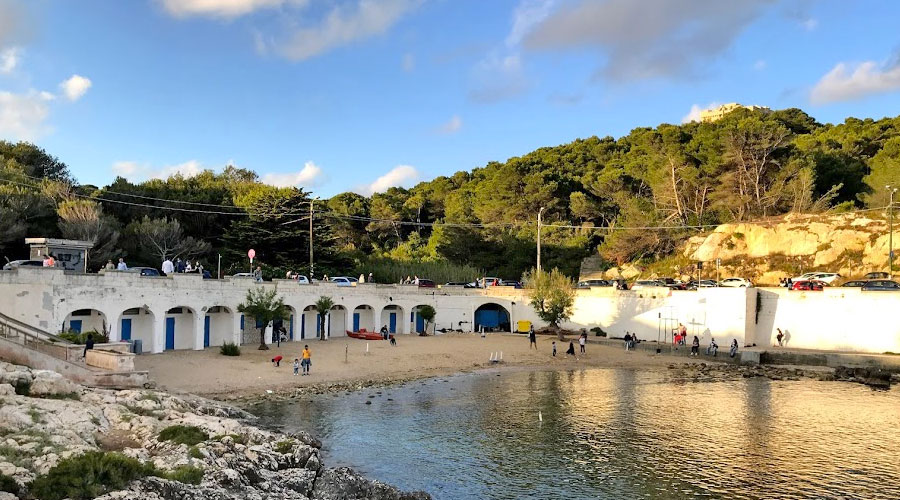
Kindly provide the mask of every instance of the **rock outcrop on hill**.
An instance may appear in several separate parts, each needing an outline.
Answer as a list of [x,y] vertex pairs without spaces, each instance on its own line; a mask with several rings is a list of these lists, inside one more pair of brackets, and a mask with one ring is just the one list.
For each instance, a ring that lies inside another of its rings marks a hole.
[[[319,450],[321,443],[305,433],[284,435],[260,429],[249,423],[253,417],[244,411],[199,398],[175,396],[151,390],[97,390],[75,385],[52,372],[33,371],[28,368],[0,362],[0,474],[13,478],[20,489],[19,496],[26,498],[29,484],[37,477],[47,474],[63,460],[93,451],[117,452],[154,467],[163,474],[186,467],[203,472],[199,484],[187,484],[171,479],[151,475],[132,481],[123,488],[97,497],[105,500],[120,499],[160,500],[165,499],[357,499],[416,500],[431,498],[426,493],[404,493],[391,486],[364,478],[349,469],[329,469],[324,467]],[[161,431],[175,425],[196,429],[207,438],[191,446],[159,438]],[[0,491],[0,498],[16,498]]]
[[[759,284],[777,284],[779,279],[796,276],[804,272],[815,270],[840,273],[844,277],[858,277],[873,271],[887,271],[888,258],[889,225],[885,214],[878,212],[826,215],[789,215],[763,223],[733,223],[721,225],[711,232],[689,238],[679,250],[679,260],[664,275],[687,278],[697,275],[693,263],[706,262],[705,276],[715,272],[715,262],[719,260],[721,277],[732,276],[746,277]],[[582,266],[582,278],[601,275],[608,278],[652,278],[652,266],[633,263],[601,273],[596,270],[598,264],[595,259]],[[900,219],[894,228],[894,247],[900,247]]]

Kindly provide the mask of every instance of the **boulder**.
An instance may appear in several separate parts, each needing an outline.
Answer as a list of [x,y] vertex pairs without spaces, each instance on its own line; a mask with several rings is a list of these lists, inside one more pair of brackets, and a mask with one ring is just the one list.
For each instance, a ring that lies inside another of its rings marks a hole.
[[30,389],[30,395],[38,397],[57,396],[63,396],[80,393],[81,387],[78,385],[66,379],[59,373],[47,370],[34,370],[32,373],[34,377]]
[[14,386],[7,383],[0,383],[0,396],[13,396],[16,394]]
[[336,469],[325,469],[316,481],[312,498],[318,500],[426,500],[432,498],[425,492],[403,492],[393,487],[377,481],[367,479],[348,468],[338,468]]

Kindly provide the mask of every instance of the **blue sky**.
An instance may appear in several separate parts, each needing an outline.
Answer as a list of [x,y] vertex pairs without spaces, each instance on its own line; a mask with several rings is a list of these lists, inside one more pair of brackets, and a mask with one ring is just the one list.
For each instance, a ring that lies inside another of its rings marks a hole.
[[775,108],[800,107],[823,122],[841,122],[846,116],[877,117],[900,115],[899,2],[888,0],[684,0],[57,0],[0,0],[0,139],[33,141],[67,163],[79,182],[104,185],[120,174],[134,181],[232,164],[255,170],[269,183],[301,186],[325,197],[348,190],[367,193],[476,167],[591,135],[621,136],[636,127],[681,122],[695,109],[732,101]]

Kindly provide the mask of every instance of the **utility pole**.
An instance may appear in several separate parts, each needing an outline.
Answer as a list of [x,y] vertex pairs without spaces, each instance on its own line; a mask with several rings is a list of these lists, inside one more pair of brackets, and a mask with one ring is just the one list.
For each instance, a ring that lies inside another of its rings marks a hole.
[[541,207],[538,212],[537,231],[537,271],[541,272],[541,235],[542,217],[542,213],[545,208]]
[[315,199],[310,198],[309,219],[309,281],[312,282],[314,274],[314,262],[313,239],[313,218],[314,208],[313,206]]
[[218,254],[217,276],[217,279],[221,279],[222,278],[221,271],[221,254]]
[[889,192],[889,243],[888,247],[889,273],[889,278],[893,278],[893,244],[892,240],[893,232],[893,210],[892,212],[894,195],[897,191],[897,188],[892,188],[889,184],[885,187]]

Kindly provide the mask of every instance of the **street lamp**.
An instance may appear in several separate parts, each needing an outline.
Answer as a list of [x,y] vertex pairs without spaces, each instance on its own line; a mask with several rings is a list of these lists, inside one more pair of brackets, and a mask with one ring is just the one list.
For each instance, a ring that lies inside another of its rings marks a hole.
[[893,188],[889,185],[884,187],[889,191],[889,242],[888,247],[889,273],[889,277],[893,278],[893,244],[892,240],[893,232],[893,211],[892,213],[894,195],[897,191],[897,188]]
[[538,212],[537,231],[537,270],[540,271],[541,269],[541,233],[542,217],[542,213],[546,207],[541,207]]

